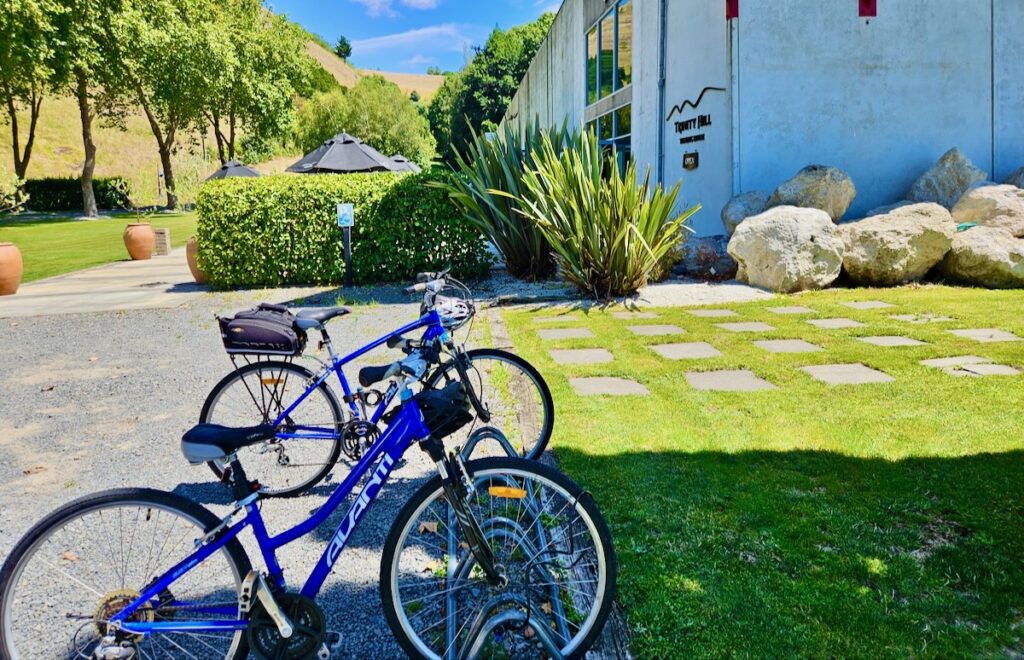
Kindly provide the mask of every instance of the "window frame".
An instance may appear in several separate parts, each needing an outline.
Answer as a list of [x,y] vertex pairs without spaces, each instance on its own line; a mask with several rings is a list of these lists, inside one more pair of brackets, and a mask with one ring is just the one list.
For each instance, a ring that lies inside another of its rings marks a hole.
[[[622,6],[633,4],[633,0],[619,0],[584,31],[584,93],[585,107],[590,107],[632,85],[632,63],[629,83],[623,85],[619,76],[620,37],[620,26],[619,13]],[[613,20],[612,39],[611,87],[607,94],[602,95],[603,78],[602,73],[602,54],[603,50],[602,23],[611,16]],[[588,69],[590,65],[590,40],[591,33],[595,34],[596,50],[594,54],[595,73],[594,80],[593,96],[595,100],[591,101],[590,73]],[[630,52],[633,53],[633,36],[630,35],[631,45]]]

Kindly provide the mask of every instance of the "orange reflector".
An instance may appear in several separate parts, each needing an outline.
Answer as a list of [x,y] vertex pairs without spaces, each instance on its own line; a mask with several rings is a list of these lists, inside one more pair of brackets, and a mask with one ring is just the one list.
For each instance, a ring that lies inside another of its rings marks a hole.
[[283,382],[283,379],[277,378],[263,378],[260,382],[264,385],[277,385]]
[[527,492],[523,489],[501,486],[492,486],[488,488],[489,494],[494,497],[520,499],[526,498]]

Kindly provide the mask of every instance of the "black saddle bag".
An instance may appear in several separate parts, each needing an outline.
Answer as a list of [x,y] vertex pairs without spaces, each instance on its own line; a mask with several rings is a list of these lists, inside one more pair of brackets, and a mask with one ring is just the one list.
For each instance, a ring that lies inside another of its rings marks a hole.
[[286,307],[264,303],[256,308],[237,313],[234,317],[218,317],[222,338],[226,351],[230,354],[297,356],[302,354],[307,341],[306,331],[296,326],[295,317]]

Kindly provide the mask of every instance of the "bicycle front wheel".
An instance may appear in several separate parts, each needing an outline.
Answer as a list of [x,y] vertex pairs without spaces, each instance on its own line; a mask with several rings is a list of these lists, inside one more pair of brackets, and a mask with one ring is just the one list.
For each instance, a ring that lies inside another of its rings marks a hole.
[[[345,423],[340,405],[326,384],[320,384],[287,416],[278,430],[299,437],[275,438],[244,449],[237,454],[248,478],[260,482],[266,496],[289,497],[299,495],[321,481],[338,461],[341,449],[340,430]],[[315,377],[313,373],[302,366],[287,362],[256,362],[240,368],[224,377],[210,392],[201,411],[199,423],[218,424],[231,427],[241,427],[272,423],[300,397]],[[222,479],[226,464],[222,460],[207,463],[218,477]]]
[[506,581],[493,586],[476,563],[451,506],[447,503],[440,478],[435,478],[420,489],[404,507],[391,530],[383,552],[380,584],[384,611],[393,632],[407,653],[416,658],[547,658],[557,653],[570,658],[581,658],[601,633],[612,606],[617,569],[610,533],[592,498],[565,475],[541,463],[512,458],[491,458],[467,463],[467,471],[477,492],[469,497],[468,512],[475,517]]
[[[45,658],[94,658],[102,637],[108,633],[108,620],[138,598],[150,583],[194,551],[194,542],[221,522],[210,511],[180,496],[146,489],[124,489],[88,496],[60,508],[31,529],[14,549],[0,571],[0,657],[15,660]],[[178,619],[192,621],[239,620],[238,597],[242,581],[251,568],[241,544],[235,539],[177,579],[154,601],[138,609],[128,620],[152,622]],[[155,633],[146,637],[118,632],[116,641],[135,651],[135,658],[245,658],[248,650],[243,631]]]
[[[549,389],[542,375],[528,362],[516,354],[499,349],[480,348],[467,351],[467,374],[470,384],[492,417],[487,423],[503,432],[519,456],[532,460],[538,459],[544,452],[552,434],[554,423],[554,403]],[[460,377],[453,359],[440,366],[427,380],[427,387],[440,388]],[[466,431],[450,436],[448,440],[463,444],[474,427],[468,427]]]

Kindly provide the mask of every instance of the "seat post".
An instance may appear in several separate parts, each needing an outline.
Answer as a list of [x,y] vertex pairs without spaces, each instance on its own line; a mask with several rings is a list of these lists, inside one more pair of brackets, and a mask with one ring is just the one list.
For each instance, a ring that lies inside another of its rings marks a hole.
[[337,356],[333,347],[333,344],[327,330],[326,323],[320,325],[319,330],[322,336],[323,344],[327,349],[332,361],[333,362],[337,360]]

